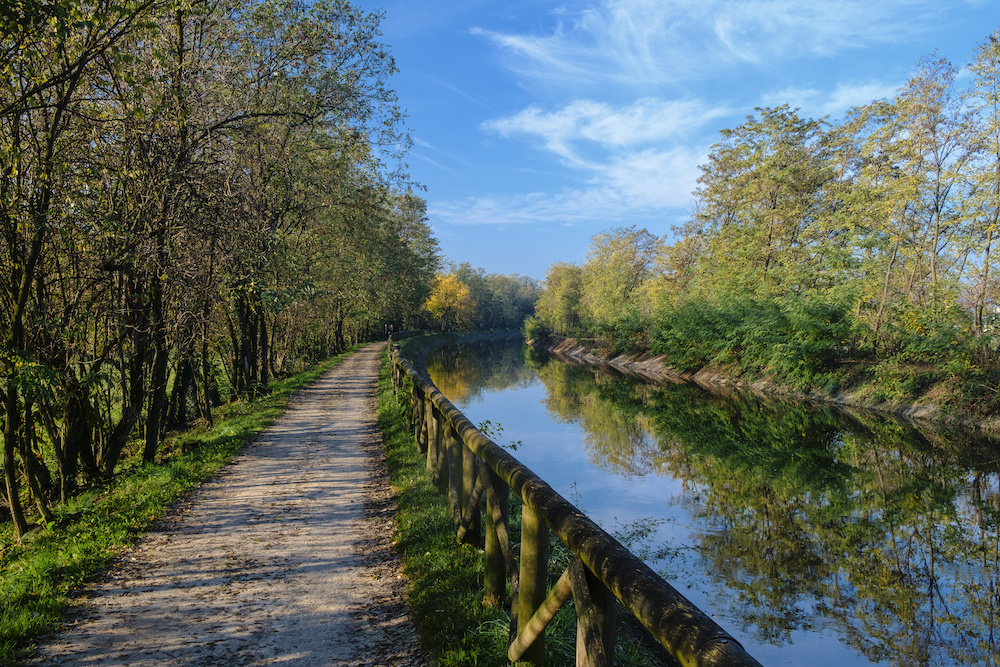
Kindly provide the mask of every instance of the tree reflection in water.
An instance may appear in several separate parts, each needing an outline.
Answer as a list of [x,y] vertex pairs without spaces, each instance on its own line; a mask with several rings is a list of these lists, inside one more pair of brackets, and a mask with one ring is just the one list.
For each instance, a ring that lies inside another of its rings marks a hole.
[[996,664],[1000,582],[1000,492],[997,472],[998,442],[967,433],[927,432],[876,414],[848,413],[732,391],[712,393],[688,384],[651,385],[620,375],[536,358],[527,366],[519,346],[479,346],[448,357],[448,382],[465,396],[489,388],[532,383],[531,365],[546,388],[545,406],[554,419],[581,424],[590,461],[613,474],[636,476],[655,474],[681,479],[698,499],[701,527],[683,557],[671,562],[678,549],[651,549],[666,559],[654,564],[673,580],[683,574],[670,568],[699,568],[708,573],[729,619],[740,619],[745,633],[769,644],[791,643],[794,631],[833,633],[872,662],[902,665]]

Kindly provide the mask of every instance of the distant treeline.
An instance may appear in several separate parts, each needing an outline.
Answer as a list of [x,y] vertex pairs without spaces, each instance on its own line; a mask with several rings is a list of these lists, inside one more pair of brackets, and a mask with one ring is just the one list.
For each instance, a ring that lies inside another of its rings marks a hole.
[[528,334],[602,338],[613,351],[641,350],[659,354],[681,370],[724,369],[737,376],[771,378],[790,387],[836,392],[847,383],[868,382],[871,400],[915,400],[934,385],[936,403],[957,403],[981,415],[994,409],[998,372],[996,324],[1000,300],[996,243],[1000,224],[1000,44],[995,33],[980,46],[965,78],[953,64],[934,55],[920,60],[910,80],[895,95],[849,111],[841,122],[805,119],[790,107],[760,108],[739,127],[725,130],[702,167],[691,217],[668,237],[659,238],[640,228],[612,229],[593,238],[585,265],[553,264]]
[[489,274],[464,262],[459,264],[450,263],[449,272],[439,274],[430,296],[425,304],[425,313],[443,330],[518,330],[533,312],[541,290],[540,284],[535,279],[515,274]]
[[400,167],[409,142],[395,95],[386,84],[396,65],[379,38],[379,18],[339,0],[236,0],[177,2],[162,0],[27,0],[0,5],[0,254],[0,388],[5,495],[18,535],[28,529],[24,507],[33,504],[48,522],[48,502],[110,479],[127,451],[152,462],[165,429],[199,418],[211,421],[214,404],[259,392],[271,378],[393,327],[411,326],[429,293],[440,262],[437,244],[426,223],[424,201],[411,193]]

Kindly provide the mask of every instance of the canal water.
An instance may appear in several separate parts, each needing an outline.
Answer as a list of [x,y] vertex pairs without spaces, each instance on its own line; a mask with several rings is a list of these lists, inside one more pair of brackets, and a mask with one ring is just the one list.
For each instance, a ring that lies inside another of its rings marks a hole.
[[842,412],[735,392],[710,392],[688,384],[651,385],[622,375],[553,360],[510,340],[455,345],[430,355],[427,366],[434,382],[472,421],[627,546],[730,632],[764,665],[844,666],[849,665],[997,665],[1000,634],[1000,443],[969,434],[921,431],[880,415]]

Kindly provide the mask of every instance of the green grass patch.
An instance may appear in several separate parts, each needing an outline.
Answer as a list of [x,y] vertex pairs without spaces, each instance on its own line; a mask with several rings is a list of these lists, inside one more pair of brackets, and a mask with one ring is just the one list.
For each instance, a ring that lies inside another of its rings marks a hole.
[[[390,478],[398,499],[396,542],[409,583],[408,602],[413,612],[423,646],[433,654],[439,667],[479,666],[487,667],[511,665],[506,658],[510,623],[508,602],[498,609],[482,605],[485,551],[474,546],[458,544],[448,511],[446,497],[437,491],[426,468],[425,458],[417,451],[412,434],[406,425],[403,410],[392,390],[387,355],[384,355],[378,387],[378,420],[382,432]],[[571,602],[561,610],[546,632],[546,665],[575,665],[576,616]],[[615,664],[627,667],[674,664],[654,650],[634,640],[636,624],[628,613],[620,609]],[[571,553],[556,539],[552,537],[549,547],[548,577],[550,587],[568,565]],[[518,542],[520,533],[519,499],[512,497],[509,525],[512,541]]]
[[315,381],[319,376],[354,350],[325,361],[310,370],[272,383],[267,394],[253,401],[225,405],[218,409],[213,427],[200,426],[172,435],[161,447],[156,464],[142,465],[134,460],[125,462],[108,488],[85,492],[64,506],[53,508],[59,520],[27,536],[18,545],[9,523],[0,528],[0,665],[14,664],[30,651],[32,637],[55,628],[75,590],[107,569],[110,563],[169,510],[176,502],[228,463],[235,454],[285,410],[293,392]]

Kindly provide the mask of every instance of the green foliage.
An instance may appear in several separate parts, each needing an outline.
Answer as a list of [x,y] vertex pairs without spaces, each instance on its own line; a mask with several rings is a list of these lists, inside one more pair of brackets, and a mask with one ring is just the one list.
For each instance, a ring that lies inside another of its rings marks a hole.
[[661,314],[651,334],[653,353],[665,356],[670,363],[685,371],[693,372],[708,367],[728,367],[757,376],[768,374],[775,376],[778,381],[794,387],[825,386],[840,360],[851,351],[853,320],[845,307],[808,297],[778,299],[772,298],[758,299],[733,299],[718,305],[688,302]]
[[662,249],[663,242],[645,229],[632,228],[618,228],[599,234],[592,239],[587,258],[582,271],[580,300],[581,320],[597,330],[615,330],[623,326],[626,331],[631,327],[618,321],[624,312],[631,318],[631,311],[636,310],[643,295],[643,287],[651,276],[658,256]]
[[475,306],[474,312],[471,317],[471,327],[476,330],[515,330],[520,329],[525,319],[532,314],[539,296],[540,289],[538,283],[533,279],[515,274],[487,274],[483,269],[476,269],[464,262],[459,264],[452,264],[451,269],[460,281],[469,287]]
[[522,330],[525,339],[531,341],[540,341],[549,337],[550,331],[539,317],[535,316],[530,316],[524,322]]
[[[31,528],[22,499],[47,516],[46,504],[112,478],[121,455],[141,437],[145,460],[152,461],[169,430],[211,418],[223,400],[252,398],[270,382],[353,345],[415,324],[441,259],[426,217],[426,202],[410,190],[401,159],[410,142],[395,95],[387,83],[396,66],[378,31],[381,16],[340,0],[222,2],[21,0],[1,4],[4,30],[0,40],[0,232],[0,385],[3,389],[3,469],[17,532]],[[25,461],[39,462],[39,480],[31,479]]]
[[583,273],[581,268],[571,264],[558,263],[549,267],[545,282],[545,286],[538,298],[534,313],[546,326],[555,333],[563,336],[572,335],[579,325],[581,316],[581,303]]

